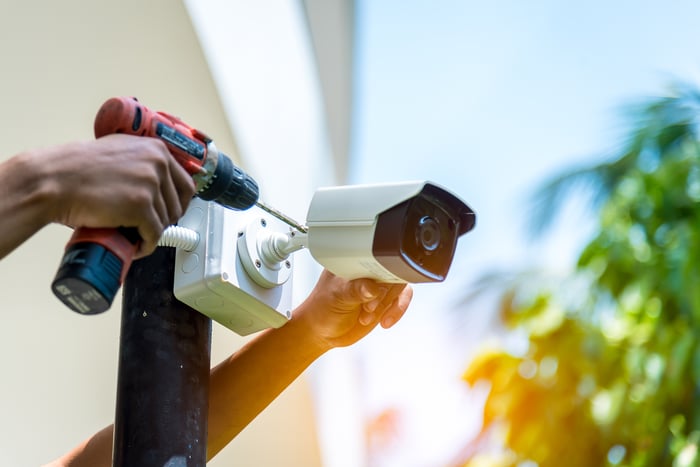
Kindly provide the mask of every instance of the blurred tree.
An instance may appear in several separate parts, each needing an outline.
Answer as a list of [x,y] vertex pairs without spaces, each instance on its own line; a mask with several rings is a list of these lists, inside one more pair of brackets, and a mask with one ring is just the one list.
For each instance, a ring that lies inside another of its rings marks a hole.
[[511,281],[500,301],[500,312],[505,325],[528,341],[527,350],[514,355],[501,348],[478,353],[463,376],[471,386],[485,380],[491,386],[485,403],[483,431],[477,446],[455,464],[470,467],[500,466],[543,467],[558,466],[700,466],[700,231],[700,146],[698,142],[700,115],[700,91],[688,85],[675,87],[671,96],[648,101],[633,111],[634,124],[616,159],[593,167],[575,170],[554,179],[539,192],[535,232],[541,232],[556,214],[564,198],[581,187],[589,188],[598,219],[598,232],[581,253],[574,277],[555,283],[532,286],[532,281]]

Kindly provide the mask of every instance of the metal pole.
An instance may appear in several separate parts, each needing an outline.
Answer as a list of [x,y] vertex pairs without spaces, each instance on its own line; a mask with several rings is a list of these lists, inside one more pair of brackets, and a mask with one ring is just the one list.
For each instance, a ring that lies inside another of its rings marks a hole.
[[212,323],[209,318],[175,299],[173,292],[174,248],[159,247],[153,255],[133,263],[125,281],[120,342],[114,439],[113,467],[197,467],[206,465],[206,447],[211,338]]

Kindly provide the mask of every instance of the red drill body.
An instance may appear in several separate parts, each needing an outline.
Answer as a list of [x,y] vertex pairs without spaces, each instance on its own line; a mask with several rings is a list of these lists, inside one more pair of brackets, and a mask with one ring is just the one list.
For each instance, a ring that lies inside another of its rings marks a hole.
[[[182,120],[163,112],[153,112],[133,98],[118,97],[110,99],[104,103],[97,113],[94,124],[94,133],[96,138],[115,133],[122,133],[163,139],[174,158],[189,173],[193,175],[199,171],[205,162],[208,150],[207,145],[212,140],[202,133],[186,124]],[[180,137],[177,144],[178,138],[173,131],[183,135],[187,140]],[[164,126],[159,131],[159,124]],[[166,136],[162,137],[165,130]],[[182,145],[188,145],[184,149]]]
[[[153,112],[132,97],[117,97],[107,100],[98,111],[94,125],[94,131],[97,138],[110,134],[121,133],[157,138],[163,141],[174,158],[194,179],[198,198],[215,201],[229,208],[242,210],[250,208],[257,202],[259,193],[256,182],[232,163],[226,155],[217,151],[211,139],[202,132],[188,125],[178,118],[163,112]],[[140,241],[135,227],[124,227],[116,229],[77,228],[69,241],[52,288],[57,297],[73,310],[85,314],[99,313],[108,309],[129,268]]]

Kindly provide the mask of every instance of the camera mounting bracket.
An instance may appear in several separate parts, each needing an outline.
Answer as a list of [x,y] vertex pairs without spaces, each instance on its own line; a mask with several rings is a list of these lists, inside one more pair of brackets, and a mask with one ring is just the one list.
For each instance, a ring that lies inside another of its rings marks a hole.
[[262,216],[251,221],[245,228],[238,233],[238,248],[241,261],[246,271],[255,282],[264,288],[271,288],[282,285],[289,280],[292,270],[292,256],[279,260],[273,255],[268,250],[273,243],[272,238],[276,232],[269,227],[267,219]]
[[[279,271],[266,264],[267,271],[262,272],[263,259],[259,256],[256,235],[261,230],[284,233],[290,230],[287,225],[257,207],[244,211],[234,211],[213,203],[194,198],[178,224],[199,234],[200,241],[194,250],[188,251],[178,248],[176,254],[173,291],[176,298],[240,335],[247,335],[271,327],[281,327],[291,317],[292,299],[292,277],[293,264],[291,258],[281,263]],[[256,259],[260,260],[261,268],[256,267]],[[250,274],[249,270],[258,274]]]

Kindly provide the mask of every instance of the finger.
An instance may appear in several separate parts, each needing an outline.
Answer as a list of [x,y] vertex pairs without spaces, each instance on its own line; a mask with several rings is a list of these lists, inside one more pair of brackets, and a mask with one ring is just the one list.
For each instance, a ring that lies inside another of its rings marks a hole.
[[375,311],[380,308],[388,293],[389,293],[389,289],[385,288],[378,288],[376,295],[372,295],[375,297],[369,301],[362,304],[362,308],[366,311],[371,313]]
[[402,318],[411,302],[413,294],[413,289],[407,284],[400,292],[398,296],[390,306],[386,310],[381,317],[380,323],[383,328],[387,329],[391,327]]
[[377,314],[373,312],[367,311],[363,309],[358,316],[358,321],[361,325],[366,326],[373,324],[377,321]]
[[153,201],[153,207],[156,212],[161,225],[165,226],[170,224],[170,217],[168,208],[165,200],[162,191],[155,194]]
[[144,218],[147,220],[138,226],[139,235],[142,239],[140,247],[135,257],[138,258],[149,255],[154,251],[161,236],[165,225],[161,223],[155,209],[151,209],[150,214]]
[[137,251],[134,255],[134,260],[140,259],[148,256],[154,252],[156,247],[156,245],[148,245],[148,246],[143,242],[141,242]]
[[379,310],[383,312],[392,305],[394,301],[402,292],[407,285],[408,284],[392,284],[386,291],[382,296],[377,298],[377,303],[375,309]]
[[163,142],[156,139],[150,141],[153,145],[153,157],[150,161],[152,165],[153,172],[149,174],[149,181],[153,183],[153,189],[151,201],[158,214],[160,221],[164,226],[170,224],[174,209],[179,211],[179,199],[172,178],[173,166],[176,162]]
[[155,248],[151,249],[151,247],[146,247],[144,241],[140,242],[139,247],[135,254],[133,259],[135,260],[143,258],[152,254],[155,249]]
[[181,201],[175,185],[171,179],[167,179],[161,186],[161,195],[164,201],[167,217],[166,222],[168,225],[175,224],[182,215],[183,211]]
[[195,187],[193,179],[186,171],[183,167],[178,164],[173,158],[172,161],[170,172],[173,185],[177,195],[180,214],[171,223],[175,221],[181,217],[195,193]]
[[372,279],[355,279],[348,283],[347,299],[352,302],[358,304],[371,302],[381,296],[383,297],[386,292],[386,286],[379,283]]
[[[358,318],[359,323],[366,326],[376,323],[379,320],[385,321],[390,325],[382,327],[389,327],[395,323],[403,314],[403,312],[393,312],[393,308],[397,306],[404,306],[403,303],[398,301],[408,286],[407,284],[392,284],[384,290],[380,296],[370,302],[363,304],[362,310]],[[410,302],[410,295],[407,300]]]
[[358,317],[358,321],[365,326],[376,322],[385,312],[391,305],[404,288],[405,284],[378,284],[378,295],[372,300],[363,304],[361,313]]

